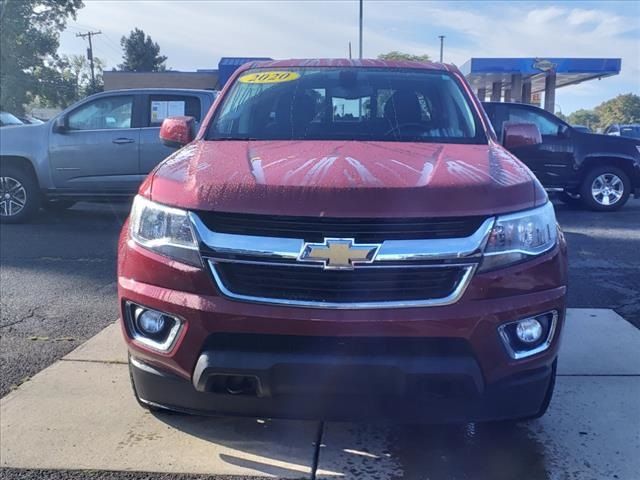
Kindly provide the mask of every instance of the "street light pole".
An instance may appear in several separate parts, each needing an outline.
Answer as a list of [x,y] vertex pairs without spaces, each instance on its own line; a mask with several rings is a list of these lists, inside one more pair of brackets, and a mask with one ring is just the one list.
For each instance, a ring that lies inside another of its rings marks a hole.
[[444,40],[445,36],[444,35],[440,35],[439,37],[440,41],[440,58],[439,60],[441,64],[443,61],[443,56]]
[[359,0],[359,59],[363,59],[363,0]]

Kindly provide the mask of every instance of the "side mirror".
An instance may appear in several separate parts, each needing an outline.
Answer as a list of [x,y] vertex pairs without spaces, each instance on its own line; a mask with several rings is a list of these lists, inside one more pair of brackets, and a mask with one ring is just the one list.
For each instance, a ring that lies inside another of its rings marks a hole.
[[542,143],[541,133],[536,125],[532,123],[510,122],[505,122],[503,129],[503,146],[509,150],[519,147],[538,145]]
[[54,120],[53,127],[53,132],[58,133],[63,133],[67,131],[68,129],[67,117],[65,115],[61,115]]
[[561,124],[558,128],[558,136],[561,138],[565,138],[569,137],[569,133],[570,129],[569,127],[563,124]]
[[193,141],[195,134],[195,121],[194,117],[186,116],[178,116],[164,119],[162,123],[159,135],[160,139],[164,145],[173,148],[179,148]]

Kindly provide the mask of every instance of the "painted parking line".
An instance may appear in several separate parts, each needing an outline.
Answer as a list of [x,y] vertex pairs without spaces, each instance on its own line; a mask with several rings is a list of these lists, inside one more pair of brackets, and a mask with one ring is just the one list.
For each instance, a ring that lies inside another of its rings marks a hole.
[[[384,479],[402,475],[406,478],[492,478],[548,478],[548,470],[558,469],[551,478],[563,478],[578,472],[577,478],[633,478],[630,473],[640,471],[638,460],[640,417],[636,399],[640,398],[640,376],[636,368],[640,361],[640,332],[610,310],[571,309],[562,348],[557,392],[548,415],[539,421],[516,427],[392,427],[330,423],[324,425],[317,472],[318,478]],[[296,421],[257,421],[253,419],[195,417],[148,413],[135,404],[129,383],[125,351],[118,327],[114,324],[7,396],[0,400],[0,456],[2,466],[20,468],[167,472],[254,477],[302,478],[311,476],[319,423]]]

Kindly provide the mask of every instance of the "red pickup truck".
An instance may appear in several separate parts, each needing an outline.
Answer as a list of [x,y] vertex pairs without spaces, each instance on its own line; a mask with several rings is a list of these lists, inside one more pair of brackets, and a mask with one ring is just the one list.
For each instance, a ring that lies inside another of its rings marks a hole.
[[[119,242],[118,284],[123,333],[128,344],[132,382],[137,399],[144,407],[192,413],[327,419],[393,418],[422,422],[456,422],[535,418],[545,413],[552,395],[567,291],[566,245],[545,191],[532,173],[499,143],[478,100],[456,67],[440,64],[367,60],[289,60],[246,64],[235,73],[195,135],[190,117],[166,119],[160,134],[165,143],[183,147],[160,164],[143,183]],[[536,125],[509,122],[503,132],[505,147],[541,142]]]

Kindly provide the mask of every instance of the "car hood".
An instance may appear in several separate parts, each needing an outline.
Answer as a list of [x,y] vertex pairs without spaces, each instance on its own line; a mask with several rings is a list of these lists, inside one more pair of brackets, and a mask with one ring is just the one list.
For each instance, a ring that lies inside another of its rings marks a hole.
[[180,150],[160,164],[142,190],[155,201],[192,210],[200,210],[304,216],[370,217],[448,216],[492,214],[526,209],[545,202],[546,194],[531,172],[498,144],[477,145],[383,142],[325,141],[197,141]]
[[24,151],[34,151],[37,144],[44,144],[48,131],[49,126],[47,122],[42,124],[36,124],[9,126],[0,128],[0,152],[4,155],[17,155]]
[[601,149],[612,149],[613,151],[622,153],[627,151],[634,155],[638,153],[636,146],[640,145],[640,139],[629,137],[618,136],[593,133],[578,132],[582,141],[583,142],[597,151],[601,151]]

